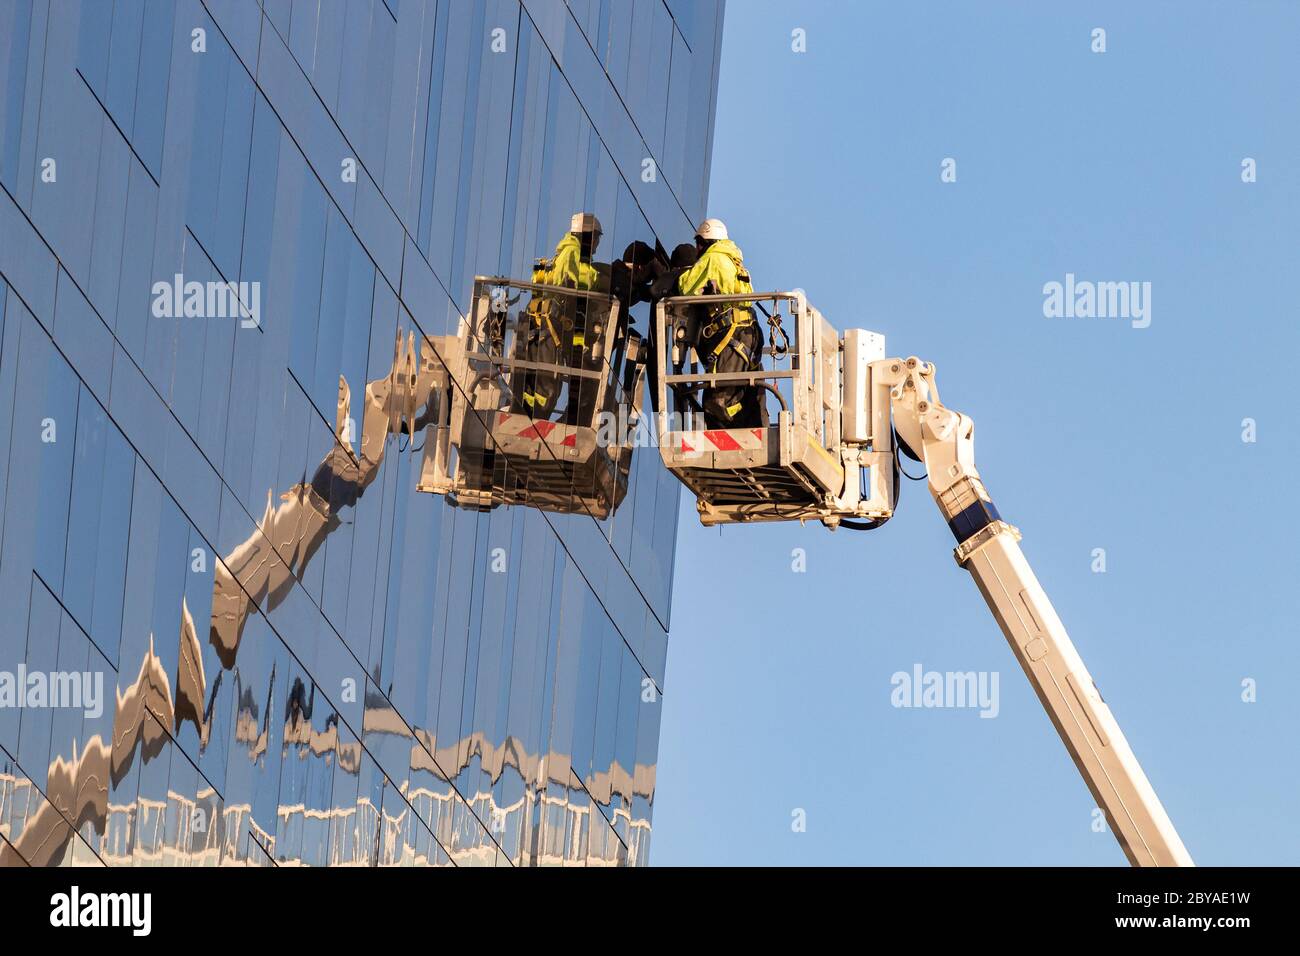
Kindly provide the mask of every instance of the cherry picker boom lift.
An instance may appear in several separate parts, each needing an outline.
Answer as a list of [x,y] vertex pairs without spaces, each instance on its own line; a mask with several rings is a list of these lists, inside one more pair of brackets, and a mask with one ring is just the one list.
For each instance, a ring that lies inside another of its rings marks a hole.
[[[974,465],[974,421],[940,402],[933,364],[915,357],[887,358],[883,335],[855,328],[840,336],[800,291],[720,296],[679,296],[658,301],[652,317],[656,439],[663,463],[694,495],[702,524],[817,519],[829,528],[874,529],[891,519],[897,500],[900,452],[925,464],[929,490],[957,541],[954,557],[971,575],[1128,859],[1134,866],[1191,866],[1190,856],[1019,546],[1020,532],[1000,516]],[[495,277],[476,278],[472,314],[457,334],[430,343],[437,362],[423,348],[413,404],[427,401],[425,457],[419,489],[445,495],[449,504],[483,509],[502,503],[607,516],[622,502],[633,444],[625,435],[612,443],[596,440],[597,418],[622,402],[640,419],[646,345],[629,331],[626,343],[616,342],[617,304],[602,298],[605,368],[598,372],[526,359],[508,339],[512,323],[503,290],[538,295],[576,294]],[[701,309],[736,304],[765,314],[769,329],[760,369],[741,372],[708,372],[691,345]],[[580,417],[563,424],[508,411],[512,382],[528,371],[587,377],[599,386],[596,401]],[[758,426],[722,429],[703,421],[701,390],[737,384],[764,390],[766,406],[777,415]]]
[[[955,560],[971,574],[1043,706],[1128,857],[1134,866],[1191,866],[1191,858],[1021,550],[1019,531],[1000,517],[974,465],[974,421],[940,402],[933,364],[915,358],[886,358],[882,335],[850,329],[841,338],[799,292],[720,297],[678,297],[659,302],[655,315],[660,410],[671,394],[677,401],[671,414],[659,415],[659,445],[664,463],[695,495],[703,524],[818,518],[829,527],[875,528],[894,513],[898,451],[925,463],[929,490],[956,539]],[[771,302],[767,366],[753,373],[707,374],[687,343],[692,307]],[[774,393],[781,407],[774,426],[743,429],[695,428],[695,390],[723,383],[742,383]],[[779,331],[782,305],[793,313],[796,340],[789,343]]]

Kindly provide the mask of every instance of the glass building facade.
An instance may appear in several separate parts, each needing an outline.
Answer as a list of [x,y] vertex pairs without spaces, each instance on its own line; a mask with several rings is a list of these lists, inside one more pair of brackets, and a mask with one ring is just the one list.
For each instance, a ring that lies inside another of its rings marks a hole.
[[[600,217],[607,260],[635,239],[673,247],[705,213],[722,16],[721,3],[678,0],[0,0],[0,520],[0,863],[15,865],[460,865],[645,864],[649,847],[679,491],[652,448],[631,459],[617,509],[560,508],[464,507],[418,489],[427,433],[409,393],[434,344],[461,333],[475,275],[527,276],[581,211]],[[630,318],[644,331],[644,304]]]

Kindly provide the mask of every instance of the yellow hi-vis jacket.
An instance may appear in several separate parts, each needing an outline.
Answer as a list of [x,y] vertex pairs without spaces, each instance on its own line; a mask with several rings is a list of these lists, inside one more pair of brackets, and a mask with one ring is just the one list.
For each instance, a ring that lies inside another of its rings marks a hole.
[[[680,276],[679,291],[682,295],[700,295],[711,282],[715,295],[732,295],[750,293],[754,291],[739,248],[730,240],[719,240],[707,247],[693,266]],[[729,322],[727,333],[710,354],[715,357],[731,342],[736,329],[753,323],[754,319],[749,302],[741,302],[710,311],[710,324],[704,330],[704,336],[711,338],[715,333],[711,331],[717,321]]]
[[535,283],[563,286],[580,290],[594,290],[598,281],[598,272],[591,263],[582,261],[579,237],[569,233],[557,245],[553,259],[549,260],[540,260],[534,271],[533,278]]
[[[557,243],[554,258],[537,260],[532,276],[532,282],[539,284],[559,286],[585,291],[595,290],[600,280],[600,275],[595,267],[582,259],[580,240],[575,234],[569,232]],[[562,324],[566,335],[573,326],[574,303],[556,295],[540,295],[533,298],[526,310],[533,324],[544,330],[557,347],[561,344],[561,332],[556,326]],[[586,349],[585,330],[573,330],[572,346]]]
[[[684,295],[694,295],[701,294],[706,285],[712,281],[716,295],[732,295],[753,292],[748,273],[744,266],[741,250],[730,240],[720,240],[707,247],[693,266],[681,275],[679,282],[679,292]],[[745,302],[741,307],[749,305]]]

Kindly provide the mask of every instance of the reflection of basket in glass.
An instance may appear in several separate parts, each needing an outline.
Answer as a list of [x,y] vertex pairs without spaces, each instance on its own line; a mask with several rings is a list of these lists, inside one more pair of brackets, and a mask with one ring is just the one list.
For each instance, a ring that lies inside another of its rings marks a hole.
[[629,432],[600,427],[611,420],[635,424],[641,413],[645,359],[639,335],[624,331],[618,302],[603,292],[584,291],[494,277],[476,277],[469,318],[463,321],[451,356],[446,356],[452,390],[427,445],[418,489],[445,495],[457,506],[486,510],[501,504],[519,504],[566,513],[588,512],[601,519],[611,513],[625,496],[633,445]]

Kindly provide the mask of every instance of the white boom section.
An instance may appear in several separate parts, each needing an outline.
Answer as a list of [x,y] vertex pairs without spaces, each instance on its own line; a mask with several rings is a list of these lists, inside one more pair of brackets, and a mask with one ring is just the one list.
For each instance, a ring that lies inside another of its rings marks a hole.
[[959,564],[970,571],[1024,671],[1130,861],[1134,866],[1192,866],[1193,861],[1023,554],[1018,530],[1001,520],[974,467],[972,419],[942,406],[934,382],[934,366],[914,358],[892,359],[871,363],[873,400],[888,403],[899,439],[925,462],[931,492],[959,542],[955,555]]

